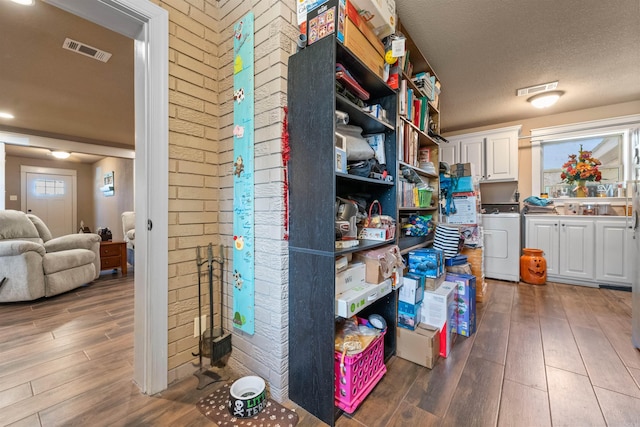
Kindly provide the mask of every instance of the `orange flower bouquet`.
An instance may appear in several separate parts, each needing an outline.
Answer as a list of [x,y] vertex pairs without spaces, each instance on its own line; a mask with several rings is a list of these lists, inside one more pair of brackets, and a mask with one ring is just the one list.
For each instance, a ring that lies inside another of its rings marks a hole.
[[602,178],[601,172],[598,168],[601,164],[600,160],[592,156],[592,152],[583,150],[581,144],[578,155],[574,154],[569,155],[569,160],[563,164],[560,176],[563,181],[570,184],[577,182],[577,190],[586,191],[585,181],[594,181],[599,182]]

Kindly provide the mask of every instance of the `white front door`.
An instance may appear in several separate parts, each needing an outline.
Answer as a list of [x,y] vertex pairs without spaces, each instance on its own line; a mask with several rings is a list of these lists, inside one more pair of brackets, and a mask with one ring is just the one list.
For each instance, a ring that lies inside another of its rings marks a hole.
[[21,208],[24,212],[36,215],[46,224],[54,237],[75,233],[76,203],[76,171],[61,169],[21,166],[22,196]]
[[49,175],[33,173],[27,173],[27,197],[26,201],[27,213],[31,213],[39,217],[47,226],[51,232],[53,237],[58,237],[64,235],[73,233],[72,211],[73,207],[72,202],[73,183],[70,176],[60,175]]

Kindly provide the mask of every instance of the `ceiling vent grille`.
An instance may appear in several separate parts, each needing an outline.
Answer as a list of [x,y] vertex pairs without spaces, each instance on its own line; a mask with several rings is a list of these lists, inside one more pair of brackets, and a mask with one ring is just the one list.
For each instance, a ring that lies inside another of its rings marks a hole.
[[517,89],[517,96],[526,96],[535,94],[556,89],[558,85],[558,81],[554,81],[556,82],[552,82],[533,86],[519,89]]
[[63,48],[70,50],[106,63],[110,58],[112,54],[93,47],[78,41],[73,40],[69,38],[66,38],[63,44]]

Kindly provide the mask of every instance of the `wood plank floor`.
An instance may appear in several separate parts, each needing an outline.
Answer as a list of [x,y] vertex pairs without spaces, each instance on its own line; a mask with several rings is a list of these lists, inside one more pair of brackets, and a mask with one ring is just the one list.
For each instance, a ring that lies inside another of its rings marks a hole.
[[[395,357],[389,361],[387,374],[355,413],[341,416],[335,424],[340,427],[502,426],[640,426],[640,352],[631,346],[631,293],[548,283],[544,287],[490,280],[487,302],[478,305],[478,331],[471,338],[457,337],[450,358],[442,359],[430,370]],[[155,396],[143,396],[132,381],[133,339],[133,272],[128,277],[107,273],[90,285],[56,297],[28,303],[0,304],[0,426],[196,426],[215,425],[198,412],[194,404],[221,384],[214,384],[200,391],[193,376],[171,385],[169,389]],[[300,414],[300,427],[315,427],[325,425],[291,402],[284,402]],[[235,374],[224,369],[219,372],[231,381]]]

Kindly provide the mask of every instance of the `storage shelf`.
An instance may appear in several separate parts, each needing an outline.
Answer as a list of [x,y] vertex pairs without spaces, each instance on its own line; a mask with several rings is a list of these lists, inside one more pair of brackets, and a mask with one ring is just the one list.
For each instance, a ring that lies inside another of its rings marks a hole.
[[370,98],[374,100],[378,98],[395,95],[395,91],[388,86],[378,75],[374,73],[363,63],[347,48],[337,40],[336,61],[344,66],[354,75],[358,77],[358,82],[370,93]]
[[433,233],[428,234],[430,235],[425,236],[413,237],[409,236],[398,238],[398,246],[400,249],[401,254],[405,254],[413,250],[423,248],[433,243]]
[[434,211],[438,209],[437,204],[436,206],[424,207],[400,207],[397,209],[401,212],[425,211]]
[[362,127],[365,133],[382,133],[394,129],[392,125],[375,117],[364,111],[358,106],[340,94],[336,94],[336,109],[348,113],[349,117],[349,124],[356,124],[361,127]]
[[412,122],[404,116],[399,116],[402,121],[408,124],[414,128],[414,130],[418,132],[421,141],[420,146],[433,146],[438,147],[438,143],[428,135],[428,134],[421,130]]
[[386,186],[393,186],[395,182],[384,181],[377,179],[362,177],[355,175],[346,173],[336,172],[336,178],[339,179],[351,181],[357,181],[364,182],[377,185]]
[[420,175],[430,178],[435,179],[439,179],[439,175],[430,173],[418,167],[413,166],[405,162],[401,161],[397,162],[399,163],[400,167],[405,166],[410,168]]
[[[422,96],[426,96],[422,90],[415,84],[409,75],[402,71],[402,76],[407,82],[408,87],[417,92]],[[429,100],[428,103],[429,108],[431,113],[435,114],[439,114],[439,110],[433,103],[433,101]]]
[[392,244],[394,241],[394,239],[384,241],[368,240],[362,239],[358,241],[361,243],[357,246],[352,247],[343,249],[335,249],[335,256],[356,252],[367,250],[383,246],[388,244]]

